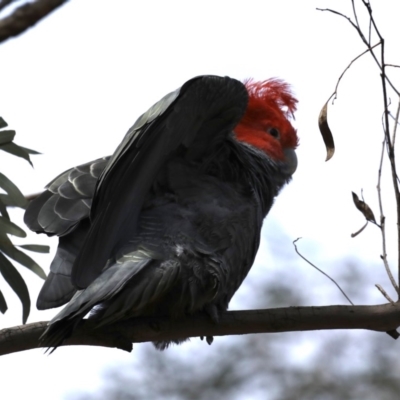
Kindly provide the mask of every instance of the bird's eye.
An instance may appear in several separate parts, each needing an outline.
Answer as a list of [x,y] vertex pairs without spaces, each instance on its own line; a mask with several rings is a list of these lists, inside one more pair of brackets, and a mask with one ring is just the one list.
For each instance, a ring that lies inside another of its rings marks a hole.
[[280,133],[278,129],[276,128],[270,128],[269,130],[268,128],[268,133],[275,138],[277,138],[277,140],[280,136]]

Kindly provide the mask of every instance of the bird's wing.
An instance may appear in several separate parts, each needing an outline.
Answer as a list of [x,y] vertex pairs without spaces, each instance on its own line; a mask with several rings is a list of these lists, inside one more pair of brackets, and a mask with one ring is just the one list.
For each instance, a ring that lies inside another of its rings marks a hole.
[[24,221],[30,229],[38,233],[45,233],[51,236],[56,235],[60,236],[59,243],[55,256],[51,264],[49,273],[37,299],[37,309],[46,309],[61,306],[70,300],[76,290],[71,281],[71,272],[73,264],[90,226],[88,218],[97,180],[110,158],[106,157],[73,168],[62,173],[47,185],[45,191],[35,199],[30,202],[24,216]]
[[114,153],[98,181],[91,211],[92,225],[72,269],[72,281],[79,288],[85,288],[99,276],[107,261],[123,240],[135,232],[138,218],[145,197],[157,174],[167,160],[177,154],[196,159],[209,152],[213,144],[226,137],[237,124],[244,113],[247,105],[248,95],[244,85],[238,81],[227,77],[201,76],[186,82],[181,88],[165,97],[142,116],[129,131],[121,144]]
[[50,321],[47,329],[42,336],[45,345],[54,348],[53,350],[62,343],[65,338],[69,336],[74,326],[94,307],[99,303],[107,301],[120,293],[126,283],[135,278],[146,267],[152,263],[152,259],[145,254],[136,253],[136,258],[122,264],[115,264],[106,270],[85,289],[76,292],[69,303]]
[[37,299],[37,308],[41,310],[58,307],[68,302],[76,292],[76,288],[71,281],[71,273],[73,264],[90,227],[89,219],[85,218],[75,226],[72,233],[60,237],[56,253],[50,267],[50,271],[42,287]]
[[72,231],[81,220],[87,218],[89,214],[97,180],[107,164],[110,157],[105,157],[73,168],[66,171],[59,175],[46,186],[46,190],[35,199],[30,202],[24,216],[24,221],[30,230],[40,233],[45,233],[51,236],[56,235],[63,236]]

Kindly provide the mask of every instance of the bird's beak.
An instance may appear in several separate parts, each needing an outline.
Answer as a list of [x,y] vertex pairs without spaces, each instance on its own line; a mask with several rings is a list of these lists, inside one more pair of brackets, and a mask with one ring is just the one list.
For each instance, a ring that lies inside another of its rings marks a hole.
[[284,150],[284,154],[287,167],[289,174],[291,175],[296,171],[297,167],[297,158],[296,153],[294,149],[289,148]]

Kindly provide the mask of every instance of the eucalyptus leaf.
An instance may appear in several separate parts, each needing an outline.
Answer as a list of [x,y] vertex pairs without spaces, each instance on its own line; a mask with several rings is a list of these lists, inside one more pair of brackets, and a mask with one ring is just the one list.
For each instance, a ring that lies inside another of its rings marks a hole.
[[30,305],[31,305],[29,293],[26,285],[23,279],[17,270],[9,260],[0,252],[0,272],[5,280],[10,286],[19,298],[22,304],[23,310],[23,324],[25,324],[29,315],[30,311]]
[[17,205],[12,201],[12,200],[10,196],[6,194],[0,193],[0,201],[7,207],[12,207]]
[[0,129],[7,127],[8,125],[5,120],[1,117],[0,118]]
[[4,297],[4,296],[0,290],[0,312],[4,314],[7,310],[8,309],[6,301]]
[[11,142],[12,142],[15,136],[16,132],[13,130],[2,130],[4,131],[0,131],[0,146],[2,146]]
[[9,220],[1,216],[0,217],[0,234],[11,234],[11,235],[23,238],[27,236],[26,235],[25,231]]
[[20,264],[29,269],[43,279],[46,279],[46,275],[42,268],[31,258],[26,254],[16,248],[12,243],[7,236],[0,235],[0,250],[6,255]]
[[0,198],[0,212],[3,217],[9,220],[10,220],[10,218],[6,208],[6,206],[2,200]]
[[18,245],[18,247],[22,248],[29,251],[40,253],[49,253],[50,251],[50,246],[44,245],[38,245],[30,244],[28,245]]
[[10,197],[14,205],[18,207],[25,208],[27,204],[27,201],[24,196],[15,184],[4,175],[4,174],[0,173],[0,187],[5,190]]
[[22,146],[18,146],[23,149],[29,154],[35,155],[39,155],[43,153],[37,152],[39,151],[33,150]]
[[0,201],[7,207],[19,207],[24,209],[26,208],[28,204],[28,199],[26,205],[23,207],[20,206],[20,203],[16,203],[13,198],[12,198],[7,194],[0,193]]
[[[0,145],[0,149],[13,155],[24,159],[29,162],[29,163],[33,168],[33,165],[30,159],[29,153],[23,148],[15,143],[11,142],[3,145]],[[1,142],[1,138],[0,136],[0,140]]]

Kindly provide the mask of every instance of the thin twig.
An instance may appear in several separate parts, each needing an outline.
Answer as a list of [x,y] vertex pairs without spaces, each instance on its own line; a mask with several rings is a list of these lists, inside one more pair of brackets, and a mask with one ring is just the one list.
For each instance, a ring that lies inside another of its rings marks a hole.
[[[331,9],[326,8],[326,9],[317,8],[317,10],[322,11],[326,11],[340,16],[344,18],[352,25],[354,29],[356,29],[360,37],[364,43],[368,48],[373,58],[381,71],[382,73],[382,66],[379,61],[377,57],[372,50],[371,46],[370,45],[359,27],[347,16],[341,13]],[[392,83],[390,79],[385,74],[385,78],[388,83],[398,96],[400,96],[400,93]],[[373,24],[376,31],[376,26],[374,22],[374,21],[372,21]],[[377,33],[380,39],[381,37],[378,31],[377,32]],[[372,14],[370,14],[370,18],[372,18]]]
[[355,6],[354,0],[351,0],[352,4],[353,13],[355,21],[356,27],[357,25],[357,30],[360,31],[361,31],[360,25],[358,20],[358,16],[356,11]]
[[372,22],[370,19],[369,24],[369,31],[368,42],[369,46],[371,44],[372,32]]
[[349,23],[357,30],[358,30],[358,28],[356,24],[347,16],[337,11],[327,8],[323,9],[319,8],[316,8],[316,10],[324,12],[322,11],[325,11],[330,12],[334,14],[338,15],[348,20]]
[[353,238],[360,234],[366,227],[367,226],[369,221],[367,220],[365,224],[357,231],[356,232],[351,234],[352,239]]
[[380,161],[378,171],[378,176],[377,189],[378,199],[380,214],[380,225],[382,240],[382,253],[381,258],[384,264],[385,269],[388,276],[391,282],[397,293],[399,293],[399,288],[394,278],[392,273],[387,259],[386,244],[385,222],[385,218],[383,210],[382,194],[381,189],[381,183],[383,163],[385,151],[386,139],[385,141],[385,137],[382,143],[382,147]]
[[388,67],[400,68],[400,65],[391,64],[387,64],[386,62],[385,66]]
[[350,303],[350,304],[354,305],[352,301],[350,299],[342,289],[338,283],[326,273],[319,268],[307,259],[299,252],[297,247],[296,242],[301,239],[300,237],[293,241],[293,244],[295,248],[296,253],[305,261],[321,273],[333,282],[338,288],[344,296]]
[[398,107],[397,105],[396,115],[394,119],[394,125],[392,137],[392,143],[393,147],[395,146],[395,142],[396,138],[397,127],[399,123],[400,107],[400,98],[399,96]]
[[[392,143],[389,130],[389,123],[388,100],[386,84],[386,79],[384,55],[385,47],[385,42],[383,38],[381,38],[381,55],[382,71],[381,75],[383,94],[384,107],[385,119],[385,127],[384,131],[387,150],[391,168],[392,179],[396,202],[397,218],[397,233],[398,255],[398,260],[397,264],[398,272],[398,281],[400,284],[400,193],[398,183],[396,167],[395,154],[393,143]],[[393,287],[395,287],[397,291],[400,300],[400,295],[399,286],[397,285]],[[373,22],[374,26],[379,36],[380,36],[379,32],[376,27],[374,20]],[[371,19],[372,17],[372,12],[369,6],[370,14]]]
[[381,285],[377,284],[374,285],[377,287],[377,288],[381,293],[391,304],[395,304],[395,303],[383,288]]
[[[384,118],[385,122],[384,131],[386,146],[390,163],[393,186],[395,193],[397,217],[397,234],[398,260],[397,264],[398,270],[398,281],[400,285],[400,192],[398,184],[398,177],[397,175],[394,146],[391,139],[389,129],[389,119],[388,98],[386,84],[387,81],[398,96],[400,96],[399,92],[391,83],[386,74],[385,51],[385,41],[378,28],[372,14],[372,8],[368,0],[361,0],[366,8],[375,31],[381,42],[381,48],[380,65],[372,51],[371,53],[381,69],[381,76],[384,107]],[[397,284],[393,286],[397,289],[398,297],[400,300],[400,294],[399,287]],[[361,34],[360,36],[365,44],[365,39]]]
[[344,70],[340,76],[338,80],[333,94],[331,97],[335,96],[334,97],[333,102],[337,97],[338,85],[339,87],[340,82],[344,75],[354,62],[367,53],[371,51],[371,50],[381,44],[379,42],[377,43],[369,49],[366,50],[353,59]]
[[[372,9],[369,0],[361,0],[367,10],[370,20],[370,27],[372,26],[380,41],[381,46],[380,59],[376,55],[370,45],[370,40],[366,39],[359,25],[357,14],[355,7],[354,0],[352,0],[353,12],[356,23],[354,22],[346,15],[330,9],[317,9],[321,11],[328,11],[344,18],[356,29],[361,39],[364,43],[380,70],[381,75],[384,109],[384,134],[385,138],[383,146],[386,146],[390,163],[393,187],[394,187],[397,210],[397,232],[398,254],[398,281],[400,285],[400,199],[399,180],[397,175],[396,166],[394,146],[392,140],[395,136],[390,137],[389,126],[389,110],[388,97],[386,83],[388,83],[395,93],[400,97],[400,93],[392,83],[386,74],[385,51],[385,41],[378,28],[372,13]],[[384,247],[384,253],[382,256],[386,269],[394,287],[395,287],[400,299],[400,294],[399,287],[394,281],[388,267],[386,252],[386,241],[384,231],[384,218],[382,208],[381,209],[381,225]],[[382,204],[380,190],[380,177],[382,166],[383,156],[382,154],[381,159],[379,177],[379,195],[380,207]],[[369,37],[372,35],[370,31]]]

